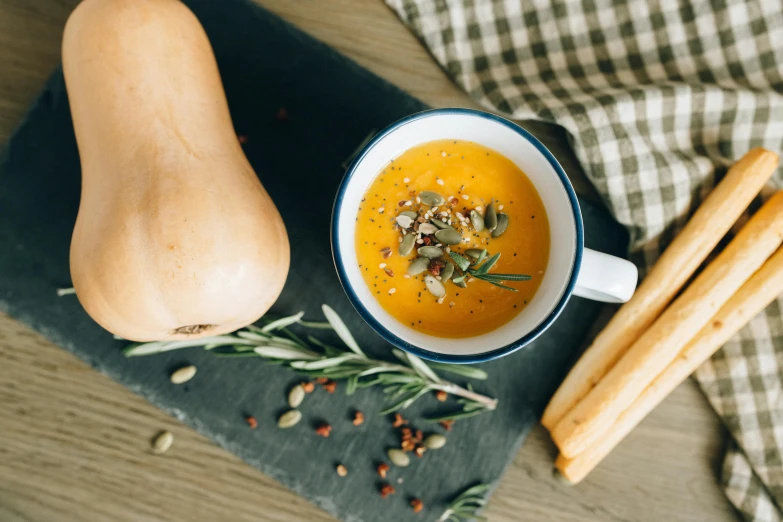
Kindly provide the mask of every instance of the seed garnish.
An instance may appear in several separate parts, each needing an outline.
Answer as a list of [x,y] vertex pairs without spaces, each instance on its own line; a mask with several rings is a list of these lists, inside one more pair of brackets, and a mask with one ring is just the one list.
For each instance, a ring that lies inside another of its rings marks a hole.
[[169,450],[173,443],[173,434],[168,431],[161,431],[152,439],[151,444],[152,449],[154,454],[162,454]]

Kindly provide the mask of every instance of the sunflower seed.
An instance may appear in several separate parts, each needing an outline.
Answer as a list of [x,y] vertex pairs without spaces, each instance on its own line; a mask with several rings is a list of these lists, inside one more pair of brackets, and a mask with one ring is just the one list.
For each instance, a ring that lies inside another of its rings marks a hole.
[[497,219],[497,215],[494,206],[490,203],[487,207],[486,212],[484,218],[485,228],[491,232],[496,228],[498,223]]
[[188,366],[182,367],[175,371],[170,375],[170,381],[174,384],[181,384],[187,382],[195,376],[197,369],[194,365],[190,365]]
[[290,428],[294,426],[301,420],[302,416],[301,411],[294,409],[292,409],[280,416],[278,420],[278,427],[282,429]]
[[438,298],[445,296],[446,292],[444,285],[434,277],[428,274],[425,278],[425,285],[428,291],[434,296]]
[[454,265],[448,262],[440,272],[441,281],[445,283],[453,276],[454,272]]
[[474,229],[478,232],[483,231],[485,227],[484,218],[475,210],[470,210],[470,221]]
[[419,255],[428,258],[432,259],[440,257],[443,255],[443,251],[439,248],[434,246],[423,246],[419,248],[418,247],[417,251]]
[[305,397],[305,391],[302,385],[297,385],[290,389],[288,396],[288,403],[291,408],[296,408],[300,406],[303,401]]
[[435,192],[429,191],[424,191],[419,194],[420,201],[426,205],[433,206],[437,206],[442,204],[446,201],[441,195]]
[[407,467],[410,463],[410,457],[403,451],[399,449],[394,448],[387,450],[387,455],[389,459],[395,466],[402,467]]
[[407,274],[411,276],[415,276],[425,272],[428,268],[430,262],[429,258],[421,257],[414,260],[409,266],[407,270]]
[[482,251],[481,249],[477,249],[473,248],[471,249],[467,249],[464,253],[469,256],[475,260],[477,260],[480,258]]
[[399,255],[404,256],[408,256],[412,251],[415,243],[416,237],[413,233],[407,233],[402,239],[399,245],[398,249]]
[[451,228],[446,229],[442,229],[435,233],[435,237],[442,243],[448,245],[455,245],[461,243],[462,239],[462,235],[458,232]]
[[159,433],[152,439],[151,444],[152,449],[154,454],[160,454],[164,453],[169,450],[173,443],[173,436],[171,432],[167,431],[163,431]]
[[509,221],[508,215],[504,213],[499,213],[497,216],[497,224],[496,228],[492,232],[491,237],[496,238],[502,235],[506,231],[508,227]]
[[440,229],[436,226],[430,223],[422,223],[419,227],[418,232],[427,235],[434,234]]
[[408,216],[403,215],[399,215],[396,219],[396,222],[401,228],[406,229],[410,228],[413,222],[413,219]]
[[428,449],[435,450],[442,448],[446,444],[447,440],[445,436],[441,434],[432,434],[425,438],[423,442],[423,446]]

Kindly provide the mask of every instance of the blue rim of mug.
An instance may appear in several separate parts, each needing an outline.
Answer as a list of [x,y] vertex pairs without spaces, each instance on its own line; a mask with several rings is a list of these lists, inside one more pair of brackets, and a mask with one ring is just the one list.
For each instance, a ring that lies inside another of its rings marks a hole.
[[[578,201],[571,183],[562,167],[549,150],[536,138],[526,130],[515,123],[494,114],[467,108],[444,108],[423,111],[406,117],[390,125],[373,137],[355,157],[348,168],[338,189],[333,207],[331,229],[331,247],[338,278],[352,305],[363,319],[383,338],[396,347],[427,360],[456,364],[473,364],[485,362],[510,354],[528,345],[550,327],[563,310],[573,293],[581,264],[584,245],[583,221]],[[352,180],[357,167],[372,148],[387,136],[405,125],[421,119],[439,115],[464,115],[488,119],[507,127],[532,144],[545,158],[557,174],[567,193],[572,208],[576,231],[576,249],[570,279],[559,300],[547,317],[529,332],[514,342],[487,352],[465,355],[443,354],[410,344],[396,335],[377,320],[364,305],[355,291],[346,271],[344,258],[340,249],[339,214],[343,204],[346,191]]]

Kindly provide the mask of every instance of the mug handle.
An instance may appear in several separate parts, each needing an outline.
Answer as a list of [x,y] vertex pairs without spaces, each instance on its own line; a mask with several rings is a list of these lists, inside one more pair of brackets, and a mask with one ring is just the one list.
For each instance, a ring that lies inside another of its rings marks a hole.
[[585,248],[583,252],[581,267],[573,294],[588,299],[612,303],[625,303],[632,297],[636,287],[638,278],[638,268],[632,263],[624,259]]

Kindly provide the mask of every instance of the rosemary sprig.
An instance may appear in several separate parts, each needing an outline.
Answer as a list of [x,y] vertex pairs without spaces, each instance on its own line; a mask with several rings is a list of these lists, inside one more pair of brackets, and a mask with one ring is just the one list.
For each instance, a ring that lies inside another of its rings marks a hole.
[[487,518],[475,514],[486,505],[486,500],[484,496],[490,486],[487,484],[479,484],[464,491],[455,499],[451,503],[438,520],[438,522],[468,522],[472,520],[479,520],[483,521]]
[[[440,377],[435,370],[446,372],[477,380],[487,379],[487,373],[475,367],[437,363],[428,364],[416,356],[396,349],[392,352],[399,362],[371,359],[363,352],[338,314],[326,304],[321,307],[328,323],[303,322],[301,313],[271,321],[267,320],[263,326],[251,325],[231,334],[188,340],[139,343],[128,346],[123,353],[128,357],[148,355],[186,348],[201,347],[222,357],[261,357],[269,362],[283,365],[312,377],[323,377],[334,380],[346,380],[348,395],[359,389],[379,385],[383,387],[389,404],[380,414],[384,414],[407,408],[427,392],[442,391],[460,397],[462,411],[432,419],[439,420],[462,418],[493,410],[497,407],[498,400],[476,393],[471,386],[463,387]],[[309,335],[303,340],[288,328],[295,325],[310,329],[332,329],[342,341],[343,346],[333,346]]]
[[531,279],[531,276],[522,274],[502,274],[494,273],[490,274],[489,271],[497,262],[502,254],[498,253],[493,255],[482,264],[478,266],[485,259],[488,253],[485,248],[476,260],[472,261],[467,257],[456,252],[449,252],[450,256],[457,266],[463,273],[457,277],[453,278],[453,282],[457,284],[461,283],[469,277],[484,281],[504,289],[516,292],[518,290],[504,284],[507,281],[526,281]]

